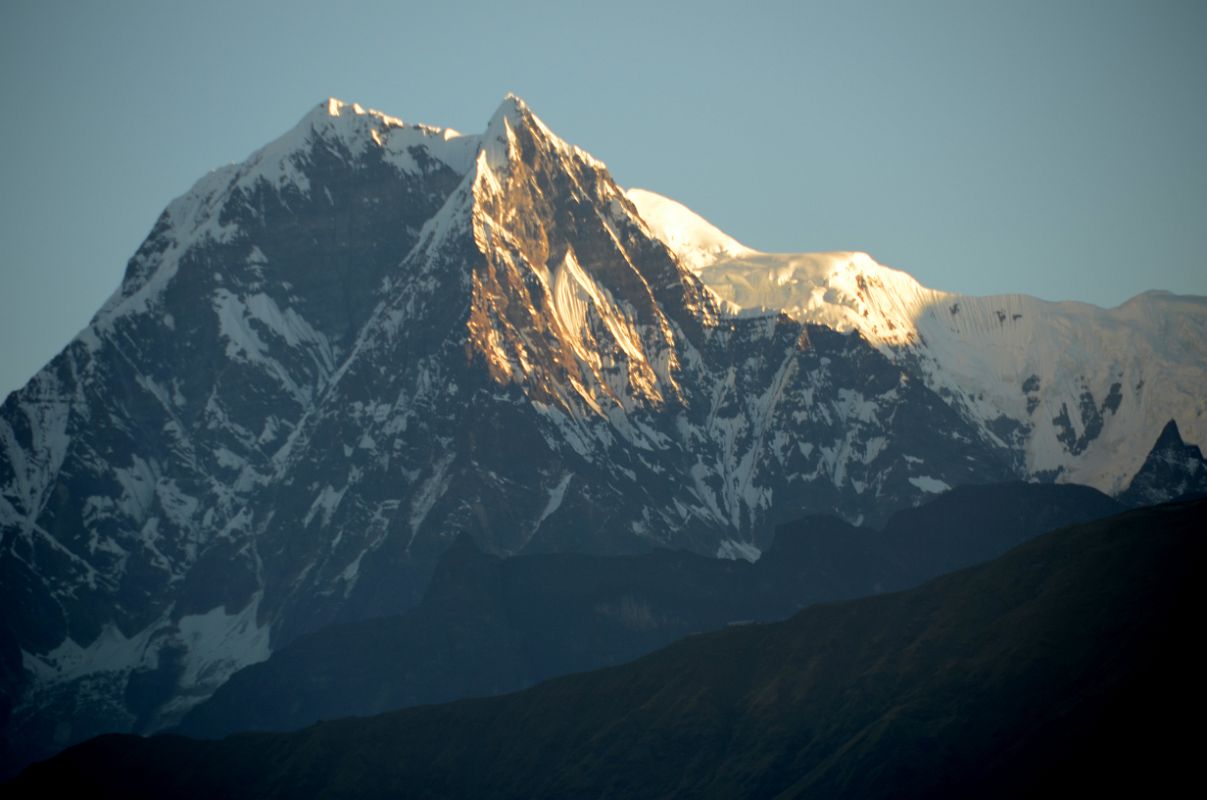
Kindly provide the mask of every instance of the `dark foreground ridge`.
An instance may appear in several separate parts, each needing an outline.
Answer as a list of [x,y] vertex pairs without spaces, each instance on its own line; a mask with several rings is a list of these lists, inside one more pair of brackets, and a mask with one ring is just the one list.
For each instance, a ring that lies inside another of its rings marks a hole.
[[625,666],[557,679],[513,695],[320,724],[294,734],[246,734],[206,743],[168,735],[149,739],[114,735],[91,740],[29,770],[10,788],[17,797],[50,796],[53,791],[87,791],[89,797],[796,797],[1018,796],[1025,791],[1166,793],[1191,772],[1196,739],[1176,732],[1171,719],[1200,719],[1206,704],[1197,662],[1192,656],[1203,609],[1200,586],[1207,500],[1143,509],[1041,536],[989,564],[955,573],[905,592],[807,609],[785,623],[743,626],[696,636]]
[[772,547],[754,564],[669,551],[617,557],[549,553],[502,559],[483,554],[466,534],[444,555],[423,603],[403,615],[325,628],[238,672],[210,698],[188,713],[178,731],[190,736],[215,738],[240,731],[295,730],[323,719],[371,715],[413,706],[516,691],[551,677],[621,664],[688,636],[741,621],[776,622],[813,603],[838,601],[912,587],[932,577],[993,558],[1037,535],[1064,525],[1091,521],[1124,510],[1117,502],[1087,486],[1010,483],[957,488],[918,508],[896,513],[882,531],[854,527],[833,517],[813,516],[779,527]]

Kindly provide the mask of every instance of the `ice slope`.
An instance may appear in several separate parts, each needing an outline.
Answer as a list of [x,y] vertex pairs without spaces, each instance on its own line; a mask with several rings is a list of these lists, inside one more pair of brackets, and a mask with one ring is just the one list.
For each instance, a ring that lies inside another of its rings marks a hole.
[[801,320],[857,332],[896,361],[917,364],[931,386],[993,438],[1019,449],[1022,468],[1028,476],[1087,484],[1114,494],[1122,491],[1141,466],[1151,444],[1170,419],[1176,419],[1191,442],[1207,442],[1207,298],[1148,291],[1111,310],[1077,302],[1050,302],[1026,295],[968,296],[926,288],[907,273],[881,265],[863,252],[765,254],[742,245],[678,203],[646,190],[627,191],[646,223],[715,293],[745,314],[782,312]]
[[681,204],[652,192],[637,188],[626,191],[626,195],[638,208],[642,217],[688,268],[696,271],[722,260],[733,260],[758,255],[758,253],[733,239]]

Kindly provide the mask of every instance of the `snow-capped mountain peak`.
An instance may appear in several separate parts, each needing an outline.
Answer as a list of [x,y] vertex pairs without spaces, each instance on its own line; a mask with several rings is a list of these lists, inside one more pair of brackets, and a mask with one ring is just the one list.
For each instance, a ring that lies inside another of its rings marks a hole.
[[683,263],[738,314],[751,315],[785,313],[792,317],[844,331],[858,330],[868,341],[878,346],[907,344],[917,341],[916,319],[921,309],[947,295],[922,286],[910,274],[881,265],[864,252],[802,253],[764,253],[742,244],[678,202],[641,188],[625,191],[652,233],[663,241]]
[[765,254],[745,247],[679,204],[643,189],[626,193],[650,227],[702,281],[739,314],[785,313],[796,319],[859,334],[893,360],[919,368],[930,386],[977,423],[989,439],[1019,450],[1021,468],[1030,476],[1084,483],[1114,494],[1123,490],[1144,461],[1150,443],[1170,418],[1180,420],[1194,441],[1207,441],[1207,405],[1203,364],[1207,363],[1207,298],[1182,297],[1163,292],[1146,292],[1110,310],[1079,302],[1051,302],[1024,295],[976,297],[929,289],[906,273],[880,264],[863,252]]
[[683,264],[694,272],[723,260],[742,258],[761,254],[737,241],[682,204],[651,191],[638,188],[625,190],[625,196],[637,207],[642,218],[655,236],[664,242],[679,258]]
[[[531,111],[526,102],[516,94],[508,92],[498,105],[487,123],[485,135],[489,135],[493,132],[501,130],[504,122],[514,126],[523,124],[523,117],[528,116],[535,119],[535,115]],[[542,128],[546,127],[542,123]]]
[[[317,625],[397,612],[415,600],[433,563],[459,530],[493,553],[556,551],[629,552],[658,545],[755,558],[776,521],[821,511],[873,522],[951,486],[1021,477],[1087,480],[1108,489],[1131,473],[1164,422],[1175,417],[1191,440],[1202,441],[1207,300],[1148,294],[1112,312],[1021,297],[970,298],[934,291],[860,253],[767,254],[743,245],[673,201],[640,190],[624,195],[600,161],[557,137],[517,96],[505,97],[480,136],[423,126],[333,98],[315,106],[296,126],[240,163],[217,169],[168,206],[129,264],[121,286],[86,330],[0,408],[0,596],[13,611],[0,637],[0,706],[14,698],[11,728],[38,746],[56,746],[115,726],[148,731],[169,723],[231,673]],[[719,314],[718,294],[739,313]]]
[[[93,320],[105,327],[122,315],[145,310],[175,276],[182,255],[200,244],[230,244],[238,238],[239,229],[229,221],[249,210],[262,215],[265,191],[289,204],[289,198],[309,198],[312,192],[311,177],[317,159],[348,164],[378,163],[392,172],[419,177],[443,167],[461,176],[468,172],[480,148],[480,137],[464,135],[453,129],[421,124],[411,124],[379,111],[331,97],[313,107],[292,129],[253,153],[241,163],[227,165],[210,172],[168,205],[148,240],[157,244],[154,253],[142,248],[130,262],[123,282]],[[337,201],[329,187],[323,187],[323,198],[329,206]]]

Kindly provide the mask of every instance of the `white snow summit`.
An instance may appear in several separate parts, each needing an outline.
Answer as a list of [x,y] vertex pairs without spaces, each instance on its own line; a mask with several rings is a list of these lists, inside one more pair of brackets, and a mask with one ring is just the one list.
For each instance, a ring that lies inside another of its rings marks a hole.
[[1024,446],[1026,474],[1090,485],[1112,494],[1124,490],[1168,420],[1176,419],[1192,443],[1207,440],[1207,298],[1148,291],[1111,310],[1080,302],[1050,302],[1022,294],[975,297],[926,288],[906,273],[880,264],[863,252],[763,253],[743,245],[677,202],[641,188],[626,193],[650,228],[701,280],[740,314],[783,313],[800,320],[858,333],[894,360],[917,363],[932,388],[1004,443]]

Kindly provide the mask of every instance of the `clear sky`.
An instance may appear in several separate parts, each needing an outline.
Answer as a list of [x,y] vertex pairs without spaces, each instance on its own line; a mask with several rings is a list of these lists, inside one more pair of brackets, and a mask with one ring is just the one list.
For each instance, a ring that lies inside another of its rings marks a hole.
[[648,188],[678,199],[748,245],[767,251],[860,249],[936,288],[979,294],[1014,292],[1113,306],[1150,287],[1207,295],[1207,3],[1192,0],[951,2],[590,2],[227,2],[3,0],[0,9],[0,397],[21,384],[71,339],[118,284],[127,261],[165,205],[210,169],[243,158],[287,129],[329,94],[415,121],[479,132],[507,91],[518,93],[557,133],[606,162],[621,185]]

